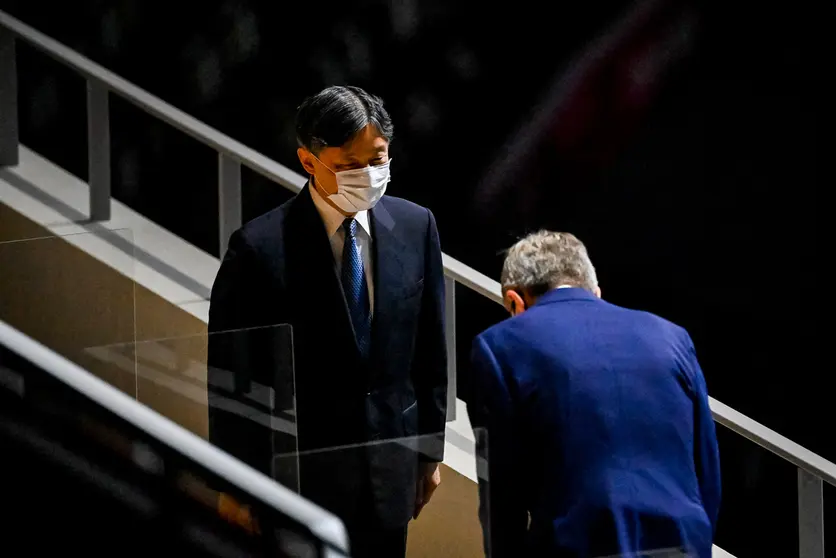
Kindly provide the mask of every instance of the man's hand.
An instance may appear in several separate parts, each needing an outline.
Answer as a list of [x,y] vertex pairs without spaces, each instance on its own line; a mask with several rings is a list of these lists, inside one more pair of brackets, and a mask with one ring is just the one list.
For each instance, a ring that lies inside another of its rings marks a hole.
[[413,518],[417,519],[423,508],[429,501],[437,488],[441,483],[440,471],[438,463],[423,463],[418,465],[420,469],[417,484],[417,490],[415,508]]

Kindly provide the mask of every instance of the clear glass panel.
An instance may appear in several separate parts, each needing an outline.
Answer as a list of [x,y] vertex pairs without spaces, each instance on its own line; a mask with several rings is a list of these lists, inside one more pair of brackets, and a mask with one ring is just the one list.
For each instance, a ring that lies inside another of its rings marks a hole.
[[86,353],[102,365],[136,373],[136,399],[182,426],[203,437],[280,483],[298,492],[297,469],[288,461],[282,462],[281,467],[273,468],[275,454],[295,454],[297,450],[295,415],[295,385],[291,325],[273,326],[90,347]]
[[[447,434],[435,434],[385,439],[318,449],[303,449],[296,453],[275,456],[276,468],[294,465],[298,467],[301,495],[338,516],[345,524],[355,552],[362,546],[371,544],[363,535],[369,527],[391,529],[407,528],[407,554],[408,558],[483,556],[483,533],[480,521],[480,500],[479,479],[486,480],[488,453],[487,433],[483,430],[457,432],[448,430]],[[426,505],[422,506],[416,518],[416,498],[427,470],[424,462],[438,453],[443,444],[445,460],[437,466],[441,481]],[[300,423],[300,446],[305,447],[305,427]],[[366,546],[361,555],[374,555],[376,546],[371,550]],[[483,482],[483,497],[487,497],[489,486]]]
[[410,523],[407,552],[408,558],[420,558],[434,556],[469,557],[474,556],[484,556],[484,537],[489,537],[490,529],[483,529],[483,521],[488,522],[488,515],[482,512],[489,506],[488,461],[489,450],[487,429],[460,430],[456,427],[462,420],[447,427],[444,462],[440,465],[441,483],[429,503],[422,511],[418,518]]
[[[91,389],[87,372],[53,363],[41,369],[24,347],[0,344],[0,446],[5,452],[0,464],[0,485],[6,502],[27,516],[45,519],[53,536],[85,555],[268,556],[324,558],[346,556],[347,538],[340,522],[322,510],[315,510],[290,490],[268,483],[253,491],[251,472],[240,462],[219,467],[216,460],[205,461],[196,450],[173,429],[148,428],[148,417],[138,418],[134,408],[142,405],[115,390]],[[50,554],[41,532],[44,522],[22,521],[3,534],[38,554]],[[141,357],[146,353],[161,367],[168,367],[159,354],[159,349],[174,350],[180,345],[194,350],[197,344],[166,341],[152,349],[144,344],[132,350]],[[109,346],[113,355],[124,351],[128,346]],[[79,513],[79,501],[86,505],[84,513]]]
[[[135,340],[135,308],[134,245],[132,231],[126,229],[112,230],[101,228],[92,232],[12,240],[0,243],[0,319],[130,395],[135,396],[137,391],[136,378],[133,371],[102,364],[91,357],[84,349],[91,346],[131,343]],[[27,236],[38,232],[29,230]]]

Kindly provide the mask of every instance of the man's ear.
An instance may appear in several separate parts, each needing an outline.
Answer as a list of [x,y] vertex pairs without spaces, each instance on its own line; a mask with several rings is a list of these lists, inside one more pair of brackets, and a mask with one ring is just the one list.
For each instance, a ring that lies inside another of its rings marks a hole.
[[525,310],[525,304],[521,296],[516,291],[508,289],[504,294],[504,304],[507,311],[513,316],[515,316],[521,313]]
[[311,175],[315,175],[315,169],[313,161],[313,157],[312,153],[302,146],[297,149],[297,155],[304,169]]
[[602,298],[602,292],[600,286],[596,286],[593,292],[594,295],[599,298]]

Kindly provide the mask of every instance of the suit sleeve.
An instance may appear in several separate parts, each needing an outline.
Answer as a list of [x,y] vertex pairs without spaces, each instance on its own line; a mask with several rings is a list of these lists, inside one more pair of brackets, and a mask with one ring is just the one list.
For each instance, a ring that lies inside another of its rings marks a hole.
[[694,448],[695,464],[703,505],[712,526],[712,532],[716,532],[716,528],[721,498],[721,485],[719,453],[714,421],[709,404],[706,382],[702,371],[697,359],[695,349],[690,337],[687,338],[687,362],[692,380],[694,403],[694,422],[695,426],[694,441]]
[[247,244],[239,231],[233,235],[212,289],[209,314],[208,362],[207,377],[209,425],[209,441],[220,448],[255,468],[269,475],[270,437],[263,427],[258,425],[258,417],[264,414],[253,397],[253,373],[252,330],[245,329],[253,326],[247,309],[251,307],[249,285],[254,269]]
[[[519,469],[519,449],[516,445],[514,408],[511,394],[498,364],[491,350],[482,338],[478,337],[474,342],[471,357],[472,366],[471,389],[468,399],[468,411],[477,444],[477,468],[479,472],[480,518],[482,524],[486,556],[490,558],[517,557],[524,544],[528,522],[528,511],[523,498],[523,476]],[[483,460],[487,461],[487,479],[484,474]]]
[[439,237],[434,217],[428,209],[428,223],[426,235],[424,285],[414,351],[413,382],[415,386],[418,408],[419,433],[421,437],[419,458],[423,461],[434,462],[442,462],[444,454],[444,434],[446,426],[447,402],[447,359],[444,315],[445,297],[443,267]]

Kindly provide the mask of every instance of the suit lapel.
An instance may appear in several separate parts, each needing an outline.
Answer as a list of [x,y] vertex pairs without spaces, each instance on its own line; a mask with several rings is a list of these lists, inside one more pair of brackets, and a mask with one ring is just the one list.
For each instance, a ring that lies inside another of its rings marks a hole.
[[336,335],[359,356],[359,349],[357,345],[346,302],[334,262],[332,249],[320,216],[306,186],[297,196],[288,218],[289,245],[293,247],[293,252],[288,254],[289,260],[287,269],[295,289],[290,295],[300,297],[309,302],[310,306],[304,311],[314,320],[321,324],[322,336]]
[[385,207],[385,197],[370,212],[373,237],[372,247],[373,254],[375,287],[374,292],[374,313],[372,327],[372,354],[374,358],[385,353],[387,333],[394,324],[392,312],[397,308],[397,301],[402,289],[404,272],[403,255],[406,247],[397,234],[394,220]]

